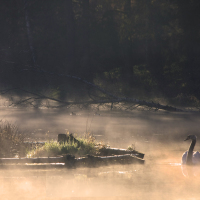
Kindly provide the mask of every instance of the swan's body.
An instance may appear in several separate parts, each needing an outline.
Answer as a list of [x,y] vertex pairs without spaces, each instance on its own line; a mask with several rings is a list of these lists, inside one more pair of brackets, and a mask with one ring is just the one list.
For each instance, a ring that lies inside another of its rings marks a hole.
[[195,146],[197,137],[194,135],[189,135],[184,141],[191,139],[192,141],[188,151],[185,152],[182,157],[182,164],[192,165],[195,164],[200,164],[200,154],[197,150],[196,152],[193,151]]
[[[200,154],[197,150],[196,152],[193,152],[192,160],[192,164],[198,164],[199,163],[200,165]],[[182,159],[182,164],[186,164],[187,155],[188,151],[187,151],[183,154]]]

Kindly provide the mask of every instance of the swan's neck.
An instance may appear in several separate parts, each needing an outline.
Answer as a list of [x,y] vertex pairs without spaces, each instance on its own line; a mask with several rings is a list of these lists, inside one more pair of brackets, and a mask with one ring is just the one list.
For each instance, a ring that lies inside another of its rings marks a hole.
[[188,151],[187,157],[186,164],[190,164],[189,165],[193,164],[192,160],[194,147],[196,143],[196,139],[195,139],[193,140],[192,141],[192,142]]

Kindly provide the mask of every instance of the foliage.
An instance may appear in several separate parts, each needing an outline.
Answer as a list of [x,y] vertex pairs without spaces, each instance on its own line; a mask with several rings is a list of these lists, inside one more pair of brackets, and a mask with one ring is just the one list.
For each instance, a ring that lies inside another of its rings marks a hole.
[[[1,71],[0,76],[0,88],[11,86],[33,90],[41,92],[45,90],[50,92],[50,96],[63,100],[81,96],[89,98],[88,92],[91,88],[70,79],[66,80],[63,76],[58,76],[54,74],[66,74],[75,75],[104,87],[113,92],[134,96],[134,92],[139,90],[147,96],[161,93],[165,97],[173,99],[180,94],[200,98],[200,69],[199,48],[200,36],[200,24],[199,0],[182,1],[156,0],[149,1],[143,0],[118,0],[114,1],[102,0],[80,0],[58,1],[51,0],[47,1],[33,0],[28,1],[18,0],[1,1],[0,6],[1,17],[0,24],[4,30],[0,34],[1,53],[0,58]],[[31,53],[34,49],[36,60],[34,64]],[[27,31],[26,17],[30,23],[30,31]],[[31,49],[28,39],[32,38],[33,47]],[[24,95],[16,91],[19,96]],[[27,2],[26,7],[23,2]]]
[[181,93],[182,94],[178,94],[175,98],[171,99],[171,100],[174,105],[189,106],[199,108],[200,106],[200,102],[195,96],[191,95],[185,95]]
[[28,157],[36,157],[55,156],[65,154],[70,154],[80,156],[84,156],[88,154],[95,154],[97,150],[96,150],[94,141],[92,141],[88,139],[78,138],[79,144],[79,146],[77,143],[73,142],[59,143],[56,141],[51,141],[45,142],[44,146],[40,147],[36,147],[36,149],[29,151],[27,154]]
[[135,150],[135,144],[131,144],[133,145],[128,146],[127,150],[131,151]]

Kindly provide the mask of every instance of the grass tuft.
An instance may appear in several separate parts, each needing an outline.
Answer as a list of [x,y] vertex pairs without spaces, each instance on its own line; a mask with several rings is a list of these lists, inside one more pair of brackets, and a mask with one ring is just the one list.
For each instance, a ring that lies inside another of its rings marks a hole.
[[77,138],[78,142],[79,140],[79,145],[78,143],[70,142],[63,143],[59,143],[56,141],[51,141],[45,142],[44,146],[40,147],[36,147],[36,148],[32,150],[27,153],[27,157],[49,157],[61,155],[66,154],[71,154],[77,156],[84,156],[88,154],[95,154],[97,150],[95,143],[95,142],[90,140],[81,138]]

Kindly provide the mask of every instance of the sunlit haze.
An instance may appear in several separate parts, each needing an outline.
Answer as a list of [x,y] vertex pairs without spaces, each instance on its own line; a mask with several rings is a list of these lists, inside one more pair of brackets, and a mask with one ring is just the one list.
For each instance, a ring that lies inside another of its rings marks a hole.
[[126,148],[131,145],[137,150],[145,154],[145,165],[111,165],[103,167],[89,168],[65,169],[29,170],[5,170],[1,169],[0,174],[0,193],[2,199],[18,199],[22,200],[31,199],[78,199],[81,197],[85,199],[171,199],[199,199],[199,188],[198,167],[193,167],[183,169],[181,165],[181,156],[189,147],[189,141],[183,141],[188,134],[197,134],[197,144],[194,149],[199,150],[198,136],[200,116],[198,114],[158,112],[143,111],[123,112],[113,111],[107,112],[99,111],[100,115],[94,115],[94,111],[76,111],[76,115],[70,115],[69,111],[64,111],[43,109],[38,111],[30,110],[12,109],[1,110],[1,118],[9,121],[18,125],[20,129],[29,132],[28,141],[34,141],[57,140],[57,133],[64,133],[68,131],[82,137],[86,131],[93,134],[97,141],[102,142],[112,147],[122,148]]

